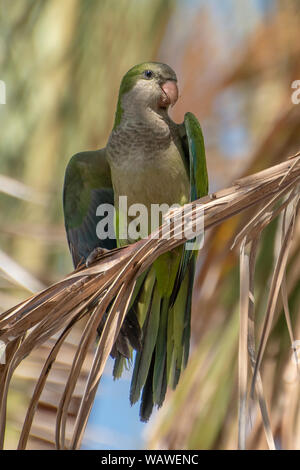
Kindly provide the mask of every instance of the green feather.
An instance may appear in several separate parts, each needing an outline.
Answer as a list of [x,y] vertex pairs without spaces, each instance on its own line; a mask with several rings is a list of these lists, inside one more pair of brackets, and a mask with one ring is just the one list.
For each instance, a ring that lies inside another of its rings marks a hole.
[[137,317],[141,328],[142,328],[146,318],[149,308],[151,301],[152,293],[154,285],[156,279],[154,267],[151,268],[147,277],[146,277],[143,289],[142,289],[138,300],[137,309]]
[[167,330],[168,320],[169,298],[165,296],[162,300],[162,304],[160,317],[159,330],[155,350],[155,357],[153,377],[153,399],[155,404],[161,406],[164,400],[165,395],[166,391],[166,370],[167,348]]
[[127,364],[128,364],[128,359],[123,356],[119,354],[116,358],[114,364],[113,371],[112,375],[113,375],[114,380],[118,379],[121,377],[125,367],[125,369],[128,369],[129,368]]
[[68,227],[72,228],[80,226],[89,210],[92,194],[92,190],[97,189],[108,189],[112,190],[112,185],[109,166],[107,162],[104,149],[96,151],[89,151],[76,154],[71,158],[66,169],[64,188],[64,213],[66,222]]
[[194,253],[189,265],[189,276],[188,291],[186,308],[185,313],[185,318],[183,336],[183,368],[185,368],[187,364],[189,354],[190,342],[191,318],[192,296],[195,272],[197,256],[197,252]]
[[[128,369],[128,363],[130,364],[132,360],[132,352],[133,352],[131,347],[129,347],[129,348],[131,352],[131,356],[130,360],[129,360],[121,355],[119,355],[116,357],[113,369],[113,375],[114,379],[116,379],[120,378],[123,372],[124,368]],[[143,285],[143,284],[148,272],[148,270],[146,271],[140,275],[136,282],[129,306],[129,311],[132,307],[135,311],[136,310],[135,306],[136,300]]]
[[115,239],[108,239],[101,240],[97,237],[96,230],[97,223],[102,219],[96,215],[96,210],[99,205],[104,203],[114,205],[114,198],[109,164],[106,159],[106,152],[104,148],[100,150],[83,152],[74,155],[70,160],[67,166],[65,176],[63,198],[65,225],[69,246],[75,267],[81,262],[86,259],[89,255],[96,247],[100,246],[107,249],[115,248],[116,244]]
[[136,402],[139,399],[141,390],[145,383],[148,375],[152,357],[157,338],[160,319],[161,296],[156,283],[153,289],[152,296],[146,318],[143,325],[143,333],[142,350],[137,352],[135,362],[130,391],[130,400],[132,404]]
[[188,141],[189,153],[190,182],[191,190],[191,201],[206,196],[208,193],[208,179],[205,150],[204,139],[200,125],[197,119],[193,114],[188,112],[184,117],[184,124]]
[[[184,115],[184,122],[181,129],[183,135],[182,140],[185,156],[188,161],[190,184],[190,200],[193,201],[207,195],[209,189],[208,182],[208,178],[204,140],[200,124],[197,119],[192,113],[189,112]],[[182,258],[181,259],[180,269],[178,271],[174,289],[172,295],[172,299],[171,304],[174,304],[177,295],[182,282],[190,264],[194,263],[197,256],[197,250],[186,250],[186,245],[185,244]],[[189,241],[196,243],[196,239]]]
[[175,379],[175,386],[179,378],[180,372],[182,368],[183,348],[183,338],[184,328],[186,316],[186,311],[188,295],[189,279],[189,273],[188,271],[185,277],[180,288],[175,302],[173,308],[174,321],[173,322],[174,351],[175,359],[176,374]]
[[167,384],[173,383],[172,382],[173,378],[174,362],[174,314],[173,310],[169,310],[168,314],[167,333],[167,350],[166,371],[166,378]]
[[158,258],[153,264],[155,269],[158,287],[162,296],[170,297],[173,289],[178,269],[180,262],[182,247],[178,247],[180,248],[169,252],[165,253]]

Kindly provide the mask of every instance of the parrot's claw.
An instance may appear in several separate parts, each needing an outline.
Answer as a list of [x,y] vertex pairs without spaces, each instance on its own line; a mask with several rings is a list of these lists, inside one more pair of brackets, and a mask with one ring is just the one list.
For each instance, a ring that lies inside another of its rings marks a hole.
[[86,266],[87,268],[102,256],[110,250],[101,247],[97,247],[90,253],[85,262]]

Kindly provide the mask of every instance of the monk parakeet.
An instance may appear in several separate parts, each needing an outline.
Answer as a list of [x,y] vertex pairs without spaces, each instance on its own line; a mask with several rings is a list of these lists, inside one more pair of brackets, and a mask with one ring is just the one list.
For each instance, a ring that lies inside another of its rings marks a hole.
[[[129,236],[121,237],[120,232],[125,222],[132,220],[130,215],[122,213],[120,206],[120,197],[127,196],[127,208],[138,203],[147,208],[150,215],[152,204],[182,205],[208,194],[208,182],[203,137],[199,123],[193,114],[186,113],[182,124],[173,123],[168,113],[169,106],[174,105],[178,98],[177,78],[175,72],[165,63],[148,62],[133,67],[124,76],[121,83],[113,128],[105,148],[98,150],[78,153],[71,158],[66,170],[64,188],[64,214],[68,243],[75,267],[84,262],[97,248],[110,249],[135,241]],[[120,376],[124,367],[134,361],[130,392],[130,404],[137,402],[141,395],[140,418],[146,422],[152,413],[153,405],[162,406],[168,385],[174,389],[188,360],[190,337],[190,322],[192,291],[197,252],[188,250],[183,245],[159,257],[147,272],[138,278],[129,309],[111,354],[115,361],[113,373],[115,378]],[[96,226],[106,216],[98,207],[105,204],[114,206],[115,213],[113,237],[108,230],[108,237],[99,239]],[[148,231],[152,230],[157,227],[150,225]]]

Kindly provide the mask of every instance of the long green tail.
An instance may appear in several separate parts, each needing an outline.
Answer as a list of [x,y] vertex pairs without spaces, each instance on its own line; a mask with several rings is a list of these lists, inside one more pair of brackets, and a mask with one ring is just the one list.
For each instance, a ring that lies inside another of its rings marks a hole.
[[130,392],[130,403],[135,404],[141,396],[140,416],[142,421],[147,421],[151,415],[154,405],[161,406],[165,397],[167,387],[176,388],[181,372],[186,365],[189,353],[190,333],[191,299],[194,276],[195,255],[189,264],[182,282],[174,299],[173,290],[176,284],[182,249],[161,256],[150,270],[139,293],[136,305],[136,311],[139,323],[142,330],[142,347],[136,354]]

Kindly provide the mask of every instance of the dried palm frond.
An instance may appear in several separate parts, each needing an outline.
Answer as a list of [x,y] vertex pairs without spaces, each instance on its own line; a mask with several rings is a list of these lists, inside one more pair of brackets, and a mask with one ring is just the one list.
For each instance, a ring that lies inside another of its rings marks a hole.
[[[254,370],[252,389],[256,386],[269,442],[273,446],[260,380],[259,370],[270,328],[278,296],[284,277],[285,266],[298,207],[300,175],[300,157],[296,155],[287,161],[237,181],[233,186],[189,204],[167,216],[165,224],[147,238],[121,249],[117,249],[103,255],[89,267],[79,268],[64,279],[0,315],[0,339],[6,346],[6,363],[0,366],[0,393],[2,397],[0,412],[0,445],[4,444],[7,398],[12,377],[20,363],[39,346],[47,342],[54,335],[58,335],[36,384],[28,409],[18,448],[25,448],[30,432],[34,414],[50,370],[65,340],[75,324],[84,317],[86,321],[57,410],[55,441],[57,448],[79,448],[81,440],[103,370],[111,350],[120,330],[137,277],[149,267],[157,257],[201,233],[197,231],[197,227],[208,229],[245,210],[252,208],[252,219],[236,237],[236,244],[242,241],[241,256],[241,325],[240,348],[240,445],[244,448],[247,405],[247,346],[250,352],[251,364]],[[285,222],[285,229],[272,284],[264,327],[257,358],[254,349],[251,287],[254,265],[255,245],[260,233],[266,225],[287,208],[292,215]],[[93,361],[80,402],[76,419],[68,431],[68,439],[66,439],[70,402],[86,357],[92,345],[96,343],[97,329],[106,311],[105,324],[95,352]],[[253,252],[245,253],[251,243]],[[248,328],[250,333],[247,340]]]

